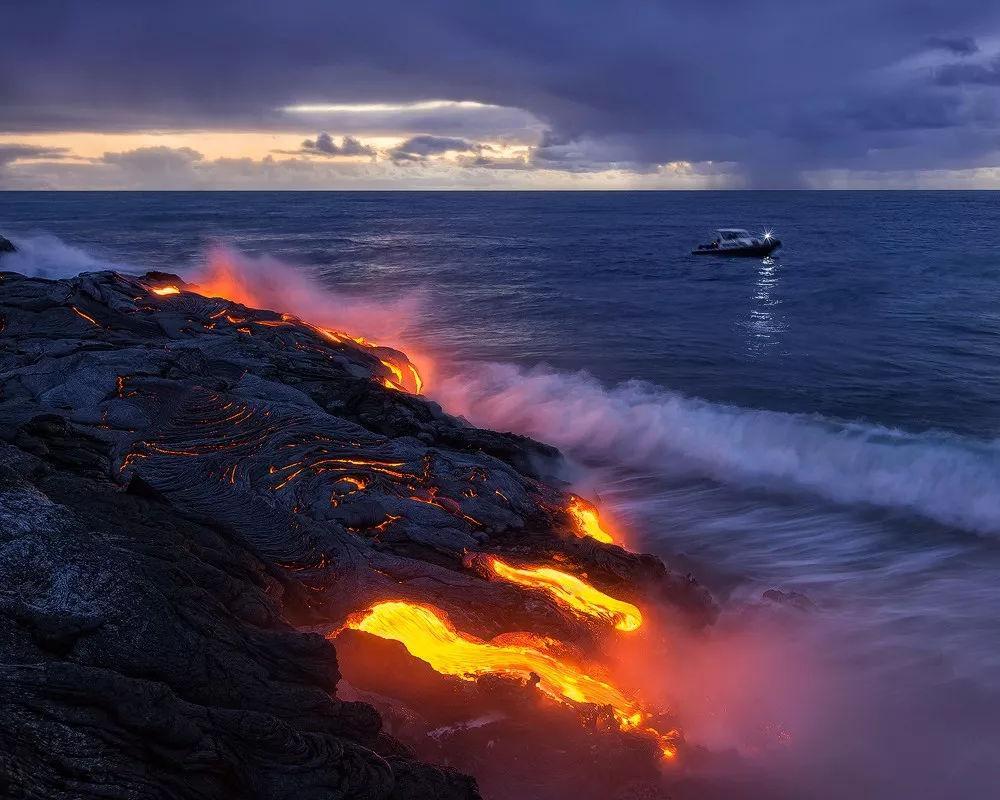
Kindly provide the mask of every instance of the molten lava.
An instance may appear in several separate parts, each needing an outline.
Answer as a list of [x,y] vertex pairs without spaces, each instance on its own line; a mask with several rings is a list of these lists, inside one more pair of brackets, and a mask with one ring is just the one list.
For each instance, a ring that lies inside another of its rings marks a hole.
[[399,366],[392,362],[384,359],[380,359],[380,363],[388,369],[395,377],[397,384],[402,385],[403,383],[403,374],[402,370]]
[[162,287],[154,288],[151,290],[154,294],[162,296],[167,295],[179,294],[180,290],[177,286],[169,285]]
[[547,567],[514,567],[494,558],[490,558],[490,567],[494,574],[507,581],[531,588],[545,591],[580,615],[592,617],[611,623],[618,631],[629,632],[637,630],[642,623],[642,614],[636,606],[609,596],[574,575]]
[[508,634],[489,641],[482,641],[458,632],[439,609],[402,601],[386,601],[349,617],[344,627],[402,643],[411,655],[428,663],[437,672],[471,681],[484,674],[500,674],[528,680],[537,679],[537,688],[559,702],[587,704],[608,707],[622,731],[635,731],[654,738],[665,757],[672,758],[676,753],[677,732],[662,733],[644,724],[648,716],[639,705],[614,686],[588,674],[571,662],[542,650],[533,637]]
[[100,328],[100,324],[91,316],[85,313],[79,309],[75,306],[69,306],[75,314],[85,320],[89,323]]
[[416,367],[412,363],[408,363],[407,366],[412,375],[416,394],[421,394],[423,387],[423,381]]
[[591,504],[577,496],[573,495],[567,511],[574,521],[579,536],[589,536],[603,543],[614,543],[612,536],[602,528],[597,510]]

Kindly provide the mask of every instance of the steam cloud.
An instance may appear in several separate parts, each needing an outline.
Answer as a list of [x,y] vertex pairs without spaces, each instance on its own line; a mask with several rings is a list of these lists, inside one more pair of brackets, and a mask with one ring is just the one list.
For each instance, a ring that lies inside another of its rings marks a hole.
[[420,309],[422,299],[419,294],[377,301],[335,291],[321,285],[300,268],[267,256],[251,257],[223,245],[210,250],[205,260],[184,276],[190,283],[218,287],[219,292],[228,298],[259,307],[293,314],[315,325],[337,329],[391,346],[396,347]]

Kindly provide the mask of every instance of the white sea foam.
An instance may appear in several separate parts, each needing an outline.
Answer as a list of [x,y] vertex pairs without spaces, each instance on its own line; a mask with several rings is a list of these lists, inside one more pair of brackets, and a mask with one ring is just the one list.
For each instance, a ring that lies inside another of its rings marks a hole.
[[17,252],[3,254],[0,260],[0,270],[17,272],[29,276],[56,279],[74,276],[82,272],[98,271],[111,269],[126,272],[136,272],[134,267],[95,256],[83,249],[67,243],[57,237],[46,234],[35,234],[22,236],[8,236],[9,240],[16,246]]
[[909,433],[873,425],[840,422],[814,416],[753,410],[710,403],[635,381],[608,388],[586,373],[563,373],[544,368],[527,370],[504,364],[475,365],[442,378],[433,393],[451,413],[463,414],[477,425],[527,434],[556,445],[575,460],[643,469],[685,470],[721,481],[815,494],[835,502],[905,509],[946,524],[981,533],[1000,533],[1000,442],[969,439],[943,433]]

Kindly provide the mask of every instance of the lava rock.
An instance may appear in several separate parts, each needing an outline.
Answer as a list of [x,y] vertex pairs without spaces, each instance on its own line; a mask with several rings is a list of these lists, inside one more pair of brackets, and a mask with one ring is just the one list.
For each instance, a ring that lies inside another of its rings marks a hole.
[[[559,639],[567,650],[585,654],[599,646],[601,631],[537,592],[489,578],[469,567],[468,551],[515,555],[520,562],[558,562],[606,590],[664,605],[696,628],[714,620],[715,603],[694,580],[671,571],[658,559],[576,536],[563,487],[542,477],[558,472],[559,452],[525,437],[475,429],[420,397],[386,387],[385,359],[406,356],[322,331],[280,314],[194,293],[179,277],[161,272],[137,278],[102,271],[56,281],[4,273],[0,306],[0,583],[9,589],[0,606],[0,794],[22,797],[176,797],[475,798],[476,781],[451,769],[422,762],[386,733],[371,705],[339,699],[337,653],[325,636],[351,613],[388,597],[440,607],[458,629],[486,639],[513,630]],[[181,291],[160,295],[151,291],[167,282]]]

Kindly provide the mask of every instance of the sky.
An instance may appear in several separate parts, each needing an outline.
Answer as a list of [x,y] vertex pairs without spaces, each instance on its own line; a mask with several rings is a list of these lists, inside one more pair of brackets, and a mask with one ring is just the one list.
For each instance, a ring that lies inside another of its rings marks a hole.
[[320,0],[230,0],[157,2],[14,0],[6,5],[0,60],[0,189],[654,189],[751,188],[1000,188],[1000,2],[976,0],[699,0],[594,2],[588,0],[371,2]]

